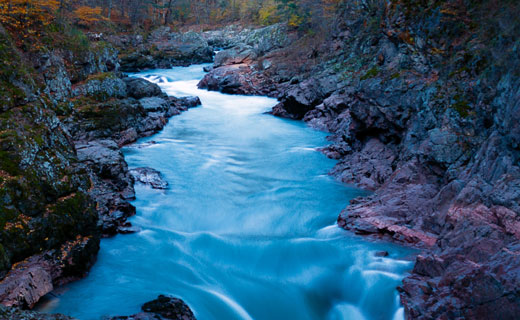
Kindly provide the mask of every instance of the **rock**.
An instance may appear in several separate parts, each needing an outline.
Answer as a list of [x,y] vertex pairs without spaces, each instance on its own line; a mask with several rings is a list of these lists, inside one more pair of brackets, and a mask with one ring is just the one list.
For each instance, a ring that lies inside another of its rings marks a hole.
[[70,320],[74,320],[76,319],[64,315],[58,314],[50,314],[42,313],[31,311],[23,310],[16,308],[8,308],[0,305],[0,319],[11,320]]
[[216,54],[213,67],[216,68],[226,65],[239,64],[251,64],[257,57],[256,53],[251,46],[244,45],[240,45],[230,49],[221,51]]
[[154,313],[167,319],[195,319],[194,315],[186,304],[181,300],[177,298],[160,295],[157,299],[146,303],[142,307],[142,311],[149,313]]
[[159,97],[147,97],[145,98],[140,98],[139,102],[146,112],[157,112],[164,111],[168,110],[169,106],[168,102],[164,99]]
[[193,108],[201,105],[202,104],[199,98],[200,97],[193,96],[189,96],[187,97],[182,97],[178,98],[174,97],[169,97],[170,101],[180,110],[185,111],[190,108]]
[[103,74],[99,76],[98,75],[99,79],[94,79],[90,80],[83,84],[78,85],[73,88],[71,92],[72,96],[95,96],[100,99],[117,98],[123,98],[127,97],[127,86],[123,80],[117,77],[113,74],[109,73],[110,74]]
[[378,257],[386,257],[390,254],[386,251],[379,251],[375,253],[375,256]]
[[212,71],[205,75],[203,79],[199,82],[198,87],[214,91],[218,91],[231,94],[260,95],[264,95],[273,96],[277,94],[277,88],[273,86],[271,80],[262,73],[256,73],[248,64],[235,64],[233,65],[228,65],[213,69]]
[[[519,45],[517,38],[510,43],[493,44],[491,50],[482,33],[463,32],[455,36],[447,31],[455,27],[451,22],[430,12],[431,8],[407,5],[368,10],[364,5],[352,4],[345,7],[340,23],[330,30],[330,36],[309,48],[299,45],[279,47],[266,54],[242,37],[230,42],[223,34],[211,33],[212,42],[221,44],[226,50],[218,54],[216,63],[198,86],[229,93],[270,95],[280,99],[271,114],[294,119],[304,119],[311,127],[330,132],[329,140],[333,145],[321,149],[330,157],[340,160],[330,174],[341,180],[375,192],[353,200],[338,217],[338,225],[359,234],[388,239],[423,249],[411,274],[406,278],[400,291],[407,318],[432,319],[470,318],[487,319],[491,313],[495,318],[514,319],[518,311],[520,295],[514,288],[520,279],[518,248],[520,225],[520,148],[519,104],[520,80],[512,71],[520,67],[520,59],[509,49]],[[479,14],[471,13],[477,6],[463,13],[450,11],[458,22],[467,19],[468,23],[486,24],[485,15],[491,22],[488,26],[499,26],[500,34],[513,27],[512,20],[480,9]],[[366,27],[374,16],[379,23]],[[446,9],[455,2],[449,1],[440,6]],[[249,55],[250,46],[258,56]],[[485,68],[476,67],[486,59]],[[230,54],[235,52],[237,61]]]
[[146,303],[142,307],[143,312],[130,316],[118,316],[106,320],[164,320],[168,319],[177,320],[194,320],[196,319],[189,307],[181,300],[177,298],[160,295],[157,299]]
[[43,296],[53,290],[52,267],[51,263],[41,256],[34,256],[22,263],[9,273],[6,277],[0,284],[0,301],[2,305],[10,307],[14,306],[19,307],[32,308],[39,300]]
[[140,168],[131,169],[130,172],[133,176],[136,181],[150,186],[155,189],[168,189],[168,182],[164,181],[160,172],[156,170],[151,168],[142,167]]
[[130,97],[137,99],[145,98],[146,97],[161,96],[162,92],[159,86],[144,79],[135,77],[128,77],[123,79],[127,86],[127,91]]
[[84,276],[94,262],[97,253],[99,249],[99,238],[85,237],[78,236],[75,240],[68,241],[57,250],[52,250],[42,254],[32,256],[16,265],[0,283],[0,304],[10,307],[32,308],[39,300],[42,297],[53,290],[55,285],[62,285]]
[[133,72],[146,69],[159,68],[170,68],[174,66],[187,66],[191,64],[197,64],[211,62],[213,58],[213,49],[201,35],[200,33],[192,32],[180,33],[172,32],[169,27],[162,27],[153,31],[145,41],[140,35],[129,36],[125,35],[108,37],[108,41],[126,51],[132,48],[130,52],[126,53],[121,56],[121,70],[127,72]]

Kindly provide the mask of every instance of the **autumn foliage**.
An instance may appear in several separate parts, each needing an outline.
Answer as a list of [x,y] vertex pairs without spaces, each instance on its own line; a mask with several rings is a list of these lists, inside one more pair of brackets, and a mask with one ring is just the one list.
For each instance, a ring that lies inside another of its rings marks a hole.
[[42,27],[52,23],[55,18],[55,14],[59,8],[60,3],[56,0],[0,0],[0,22],[6,27],[11,30],[18,31],[22,36],[26,37],[38,34]]
[[103,8],[99,7],[80,6],[74,11],[75,19],[76,19],[78,24],[81,25],[88,26],[93,24],[102,20],[105,20],[106,18],[102,16],[102,9]]

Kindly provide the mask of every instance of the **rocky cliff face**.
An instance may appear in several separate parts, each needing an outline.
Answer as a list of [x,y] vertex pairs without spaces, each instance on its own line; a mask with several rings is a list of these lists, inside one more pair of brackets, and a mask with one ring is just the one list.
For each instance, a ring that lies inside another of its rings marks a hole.
[[347,4],[326,41],[298,40],[284,48],[253,55],[239,46],[217,55],[215,68],[201,82],[199,86],[226,92],[277,96],[281,102],[272,110],[275,115],[304,120],[317,129],[329,131],[332,145],[322,150],[329,156],[340,161],[331,173],[339,179],[375,191],[369,197],[354,199],[337,220],[339,225],[356,233],[380,237],[424,248],[411,274],[399,289],[407,316],[411,318],[486,318],[491,314],[502,319],[514,319],[520,312],[520,250],[520,139],[520,87],[518,49],[519,41],[516,16],[520,9],[516,3],[453,1],[400,1],[394,0]]
[[175,66],[187,66],[191,64],[212,62],[214,53],[213,48],[199,33],[192,32],[182,33],[174,32],[168,27],[163,27],[157,29],[145,36],[132,34],[133,35],[112,35],[106,37],[108,42],[121,49],[123,53],[120,57],[121,61],[121,70],[127,72],[133,72],[147,69],[162,68],[169,68]]
[[[108,43],[100,42],[90,43],[86,50],[79,51],[56,48],[52,51],[21,53],[4,30],[0,30],[0,57],[3,69],[0,75],[0,89],[2,93],[0,118],[0,303],[6,306],[30,308],[55,287],[84,276],[94,262],[98,251],[100,237],[135,231],[126,219],[135,213],[135,209],[128,201],[134,198],[133,178],[119,148],[141,137],[150,135],[162,129],[168,118],[199,104],[198,98],[178,99],[164,95],[157,85],[135,78],[123,78],[120,72],[117,52]],[[19,316],[12,310],[12,317]]]

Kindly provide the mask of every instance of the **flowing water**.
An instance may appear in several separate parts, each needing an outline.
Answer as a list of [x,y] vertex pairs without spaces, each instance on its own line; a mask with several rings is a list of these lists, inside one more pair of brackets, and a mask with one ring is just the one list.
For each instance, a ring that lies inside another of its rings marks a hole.
[[[409,250],[383,243],[373,243],[342,230],[335,225],[335,219],[351,198],[364,194],[360,190],[340,184],[326,174],[335,163],[316,151],[317,147],[326,145],[325,134],[308,128],[301,122],[285,120],[265,114],[277,101],[269,98],[226,95],[197,89],[196,84],[203,75],[202,66],[157,70],[136,74],[160,85],[167,94],[177,96],[198,95],[204,105],[172,118],[163,131],[123,150],[130,167],[151,167],[161,171],[171,187],[167,190],[155,190],[143,185],[136,185],[136,201],[137,215],[130,220],[143,231],[130,235],[120,235],[102,241],[97,264],[93,267],[89,276],[56,291],[39,306],[40,310],[68,314],[82,320],[99,319],[106,315],[128,315],[138,312],[140,305],[162,294],[174,295],[185,300],[199,319],[402,319],[403,311],[399,304],[396,288],[412,263],[404,258],[410,255]],[[376,257],[375,253],[382,250],[390,252],[389,257]]]

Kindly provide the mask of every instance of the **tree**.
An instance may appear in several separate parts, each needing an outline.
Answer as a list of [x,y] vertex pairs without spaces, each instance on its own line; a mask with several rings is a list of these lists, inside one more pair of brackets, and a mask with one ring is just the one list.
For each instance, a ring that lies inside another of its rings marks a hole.
[[104,19],[102,15],[102,11],[101,7],[100,7],[79,6],[74,12],[78,24],[82,25],[87,26],[91,25]]

